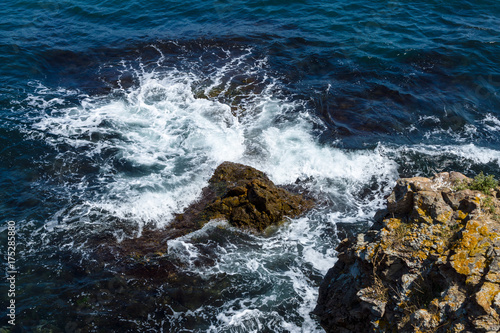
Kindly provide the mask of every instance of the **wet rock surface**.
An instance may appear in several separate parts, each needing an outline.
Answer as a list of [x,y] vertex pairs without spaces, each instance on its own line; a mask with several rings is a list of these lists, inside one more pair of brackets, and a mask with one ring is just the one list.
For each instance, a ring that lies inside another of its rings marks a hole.
[[[274,185],[263,172],[241,164],[224,162],[215,171],[207,186],[203,189],[200,198],[174,219],[166,228],[144,227],[139,237],[132,236],[139,230],[132,230],[119,242],[112,233],[100,233],[87,240],[88,247],[94,249],[91,262],[85,267],[78,267],[81,275],[104,274],[98,283],[82,287],[80,295],[68,297],[75,299],[75,313],[82,313],[77,317],[83,321],[89,312],[131,314],[145,322],[151,319],[151,313],[147,311],[153,307],[163,309],[153,314],[163,320],[166,314],[173,317],[176,313],[193,312],[188,325],[202,325],[207,319],[194,312],[205,304],[219,304],[229,291],[234,292],[232,285],[237,277],[223,272],[206,276],[195,273],[199,269],[208,269],[217,263],[216,249],[225,248],[238,241],[249,242],[250,233],[246,231],[259,232],[272,225],[279,225],[287,216],[294,217],[303,213],[313,205],[313,201]],[[118,321],[125,328],[121,318],[102,316],[91,319],[100,327],[116,327]],[[238,233],[221,221],[209,221],[216,219],[225,219],[232,225],[246,230]],[[166,331],[177,332],[179,328],[173,323],[165,323]],[[184,240],[197,255],[190,258],[189,248],[184,245]]]
[[456,185],[471,181],[462,174],[452,172],[439,174],[431,179],[419,177],[399,180],[387,201],[387,208],[369,231],[341,242],[337,249],[339,253],[335,266],[329,270],[322,283],[315,312],[327,332],[500,332],[500,246],[499,187],[486,193],[466,189],[458,190]]
[[293,194],[288,191],[273,184],[263,172],[245,165],[229,162],[224,162],[217,168],[209,181],[209,185],[204,189],[201,199],[187,208],[183,214],[177,216],[171,226],[176,229],[191,228],[198,228],[210,220],[220,218],[228,220],[231,225],[261,231],[271,225],[280,223],[284,220],[285,216],[296,217],[312,207],[314,203],[298,194]]
[[295,194],[283,188],[277,186],[262,172],[254,168],[242,164],[230,162],[223,162],[215,171],[208,184],[202,191],[200,199],[188,206],[182,214],[178,214],[165,229],[144,228],[140,237],[132,238],[127,238],[120,242],[112,242],[111,247],[105,247],[100,253],[100,257],[119,257],[122,262],[131,258],[135,261],[140,261],[145,257],[147,265],[151,262],[155,263],[159,260],[164,260],[164,254],[168,252],[167,241],[186,235],[200,229],[208,222],[213,219],[224,219],[234,226],[259,232],[272,225],[277,225],[284,221],[285,217],[297,217],[313,206],[315,202],[305,198],[300,194]]

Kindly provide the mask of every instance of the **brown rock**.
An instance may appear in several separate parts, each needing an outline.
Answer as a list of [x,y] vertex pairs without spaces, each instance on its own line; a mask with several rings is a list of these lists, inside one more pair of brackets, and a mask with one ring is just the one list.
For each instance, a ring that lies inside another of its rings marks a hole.
[[195,228],[199,228],[211,219],[223,218],[236,226],[261,231],[273,224],[277,224],[283,221],[285,216],[294,217],[298,216],[313,206],[313,202],[298,194],[293,194],[288,191],[273,184],[264,173],[251,167],[236,163],[223,162],[215,171],[203,193],[202,198],[197,202],[187,208],[183,215],[178,216],[172,225],[173,229],[185,225],[191,225]]
[[410,184],[404,179],[397,180],[396,186],[391,194],[387,200],[387,206],[388,210],[394,212],[398,214],[403,214],[409,212],[411,208],[413,201],[413,196],[414,192],[411,188]]
[[[164,257],[168,250],[167,241],[179,237],[200,229],[207,222],[212,219],[221,218],[225,219],[235,226],[261,231],[273,224],[278,224],[283,221],[286,216],[295,217],[300,215],[313,206],[313,201],[305,199],[302,195],[292,193],[282,188],[275,186],[264,173],[251,167],[236,163],[224,162],[215,171],[209,182],[208,186],[204,188],[200,199],[189,206],[182,214],[178,214],[165,229],[150,227],[145,227],[140,237],[125,239],[118,243],[114,237],[110,237],[100,243],[96,243],[97,255],[102,259],[108,261],[118,260],[122,266],[129,266],[138,263],[143,264],[148,270],[155,269],[159,261],[163,262],[160,266],[168,266],[171,271],[176,266]],[[101,246],[104,242],[108,246]]]

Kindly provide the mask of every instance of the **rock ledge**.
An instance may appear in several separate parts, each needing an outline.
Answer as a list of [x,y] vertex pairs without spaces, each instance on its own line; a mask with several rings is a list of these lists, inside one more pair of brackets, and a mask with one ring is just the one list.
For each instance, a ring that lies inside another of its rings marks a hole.
[[419,177],[400,180],[387,200],[387,209],[369,231],[352,239],[344,239],[337,249],[339,253],[337,263],[328,272],[320,288],[318,303],[315,312],[327,332],[500,332],[500,218],[497,214],[500,206],[500,188],[496,189],[487,194],[467,189],[455,191],[457,183],[470,181],[463,175],[455,172],[438,174],[432,179]]

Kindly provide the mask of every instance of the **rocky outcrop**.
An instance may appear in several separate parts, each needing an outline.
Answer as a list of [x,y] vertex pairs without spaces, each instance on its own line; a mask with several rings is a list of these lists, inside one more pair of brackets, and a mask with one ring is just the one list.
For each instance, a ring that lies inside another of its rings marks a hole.
[[262,172],[254,168],[241,164],[229,162],[222,162],[216,169],[207,186],[202,191],[201,198],[186,208],[182,214],[178,214],[165,229],[150,228],[144,227],[141,237],[125,239],[121,242],[113,242],[111,249],[114,254],[101,254],[101,256],[113,257],[116,252],[120,258],[155,258],[167,252],[167,241],[187,234],[200,229],[211,219],[225,219],[232,225],[255,231],[262,231],[270,225],[276,225],[284,221],[285,217],[296,217],[313,207],[313,201],[305,198],[300,194],[295,194],[283,188],[278,187]]
[[288,191],[273,184],[264,173],[254,168],[241,164],[229,162],[223,162],[217,168],[209,181],[209,185],[204,189],[200,200],[187,208],[183,214],[177,216],[172,224],[172,228],[181,228],[187,225],[192,225],[198,228],[210,220],[220,218],[226,219],[233,225],[240,227],[261,231],[273,224],[278,224],[283,221],[285,216],[296,217],[312,207],[314,203],[298,194],[293,194]]
[[419,177],[399,180],[394,190],[387,200],[387,209],[369,231],[354,238],[343,240],[337,249],[339,253],[335,266],[329,270],[320,288],[318,303],[315,312],[327,332],[500,332],[500,227],[499,204],[500,189],[496,188],[486,193],[470,190],[461,185],[471,181],[461,174],[452,172],[439,174],[431,179]]

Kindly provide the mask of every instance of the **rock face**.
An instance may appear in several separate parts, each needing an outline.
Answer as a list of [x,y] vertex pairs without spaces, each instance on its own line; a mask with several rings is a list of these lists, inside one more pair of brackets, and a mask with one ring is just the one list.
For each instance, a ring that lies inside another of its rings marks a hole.
[[500,216],[499,187],[487,194],[467,189],[455,191],[455,184],[469,181],[463,174],[452,172],[439,174],[432,179],[418,177],[399,180],[394,190],[387,200],[387,209],[369,231],[352,239],[344,239],[337,249],[339,254],[337,263],[328,272],[320,288],[318,303],[315,312],[327,332],[500,332]]
[[296,217],[312,207],[314,202],[305,199],[300,195],[291,193],[274,185],[264,173],[251,167],[236,163],[228,162],[223,162],[215,171],[209,182],[208,186],[203,190],[202,198],[197,202],[186,209],[182,215],[178,215],[172,225],[175,229],[192,225],[200,227],[211,219],[224,218],[234,225],[240,227],[254,229],[260,231],[271,225],[280,223],[285,216]]

